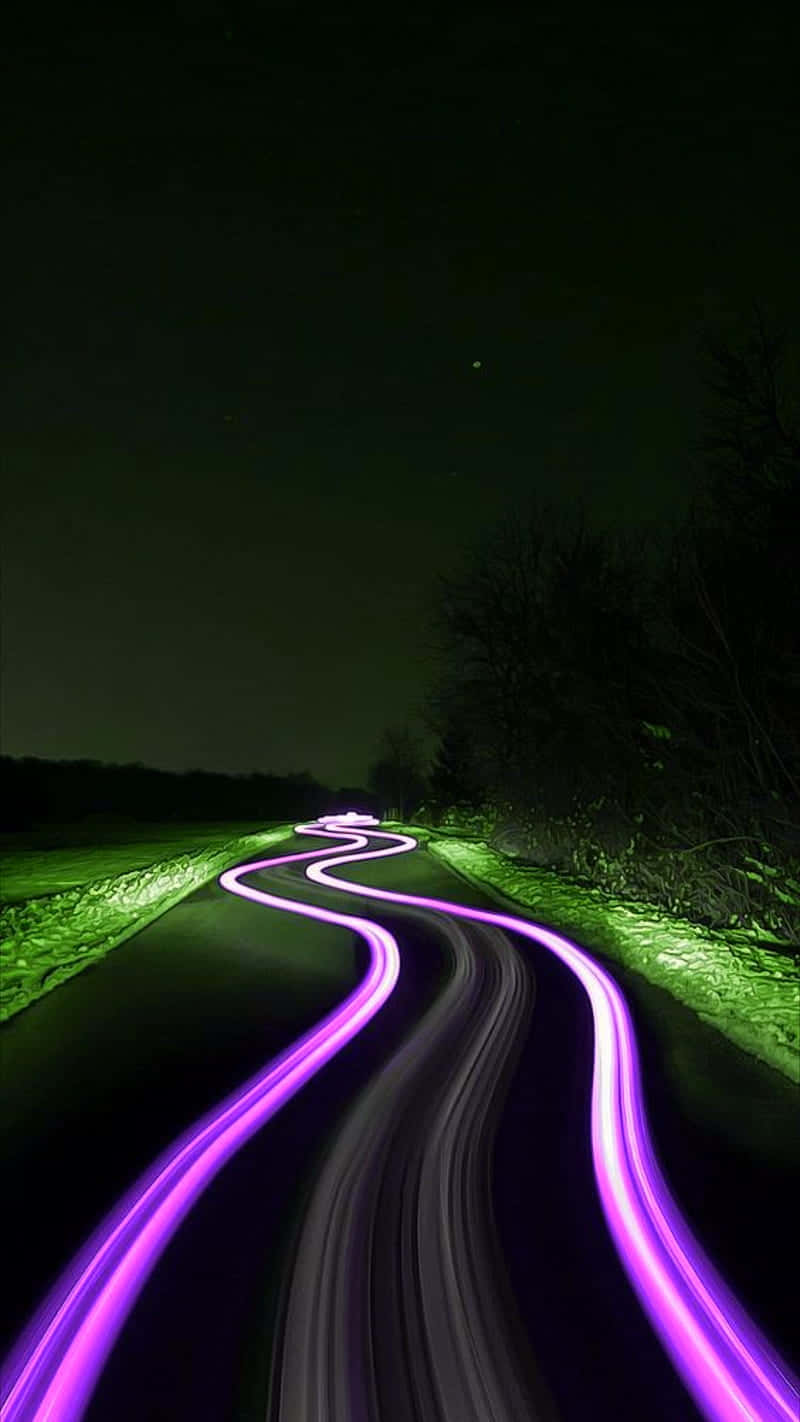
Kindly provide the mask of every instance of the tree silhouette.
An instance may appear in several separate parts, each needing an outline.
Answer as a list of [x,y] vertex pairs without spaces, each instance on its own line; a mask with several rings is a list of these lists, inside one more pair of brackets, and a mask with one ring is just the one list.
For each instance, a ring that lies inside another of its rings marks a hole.
[[709,400],[707,431],[700,445],[706,475],[686,526],[675,541],[665,590],[675,632],[675,671],[682,699],[717,766],[718,787],[727,802],[800,795],[800,561],[800,389],[796,359],[785,337],[771,330],[758,308],[748,331],[738,340],[706,339]]
[[402,820],[416,809],[424,797],[426,785],[422,748],[419,739],[407,724],[385,730],[382,735],[376,759],[368,769],[368,789],[381,800],[384,815],[391,811],[397,813]]

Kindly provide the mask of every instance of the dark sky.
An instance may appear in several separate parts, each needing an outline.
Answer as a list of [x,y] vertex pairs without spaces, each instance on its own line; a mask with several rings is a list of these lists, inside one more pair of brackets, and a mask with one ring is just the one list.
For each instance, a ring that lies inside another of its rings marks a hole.
[[695,346],[704,322],[727,322],[757,299],[792,324],[799,314],[798,129],[793,69],[800,33],[768,7],[645,7],[625,17],[538,4],[524,23],[491,5],[385,11],[385,7],[185,4],[149,26],[119,6],[66,8],[61,31],[32,27],[7,47],[13,132],[2,222],[12,241],[3,301],[8,360],[1,428],[11,493],[6,521],[4,750],[8,753],[141,761],[172,768],[308,770],[331,783],[362,782],[382,726],[412,714],[426,688],[425,613],[433,579],[497,516],[537,493],[563,504],[583,500],[595,517],[629,526],[678,514],[692,489],[687,448],[697,434],[700,397]]

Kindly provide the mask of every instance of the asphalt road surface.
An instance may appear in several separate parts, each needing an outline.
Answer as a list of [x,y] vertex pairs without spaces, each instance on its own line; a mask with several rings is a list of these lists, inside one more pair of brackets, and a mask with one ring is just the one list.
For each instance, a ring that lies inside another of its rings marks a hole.
[[[210,1183],[159,1258],[102,1373],[87,1418],[264,1418],[282,1422],[537,1418],[647,1418],[689,1422],[700,1415],[653,1331],[614,1245],[598,1197],[591,1150],[592,1019],[584,989],[552,952],[493,925],[349,895],[302,880],[303,866],[248,875],[248,884],[344,914],[364,914],[393,934],[401,950],[400,980],[380,1010],[228,1163]],[[211,885],[106,960],[16,1020],[11,1120],[22,1163],[10,1158],[3,1219],[13,1223],[7,1337],[22,1327],[36,1299],[114,1199],[168,1142],[338,1001],[367,965],[366,948],[345,930],[294,921],[274,908],[238,902]],[[681,1182],[693,1226],[734,1284],[745,1281],[744,1303],[783,1348],[791,1332],[790,1286],[776,1218],[789,1209],[797,1172],[786,1158],[756,1159],[746,1139],[730,1156],[742,1167],[714,1198],[720,1143],[691,1121],[689,1162],[681,1155],[681,1107],[656,1069],[646,1017],[637,1021],[655,1136],[673,1152],[661,1165]],[[278,1019],[253,945],[259,934],[320,935],[321,952],[341,955],[336,970],[303,1000],[288,992]],[[359,881],[485,908],[490,906],[424,855],[344,870]],[[29,1122],[22,1103],[34,1079],[33,1016],[49,1004],[49,1024],[64,1047],[50,1106],[39,1081]],[[104,1067],[83,1057],[79,1075],[92,1086],[88,1111],[69,1110],[79,1044],[54,1009],[94,1034]],[[752,1090],[788,1126],[790,1100],[755,1062],[744,1070]],[[126,1032],[95,1035],[99,1010],[116,1012],[125,986],[136,993]],[[154,1033],[138,1012],[160,993],[168,1001]],[[209,974],[208,941],[221,944]]]

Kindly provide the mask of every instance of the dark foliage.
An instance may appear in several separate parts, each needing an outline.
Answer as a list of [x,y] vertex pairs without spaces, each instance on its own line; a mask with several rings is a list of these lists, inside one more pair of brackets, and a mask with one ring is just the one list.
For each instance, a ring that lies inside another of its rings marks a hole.
[[482,801],[484,788],[479,766],[473,753],[472,740],[463,725],[456,720],[445,728],[442,732],[429,778],[430,803],[441,808],[451,806],[466,808]]
[[602,852],[633,836],[645,852],[705,853],[707,842],[734,846],[715,867],[714,881],[756,880],[752,867],[730,869],[727,860],[746,851],[784,854],[790,882],[800,843],[800,395],[789,343],[772,333],[759,312],[740,343],[707,342],[709,405],[700,490],[679,533],[668,544],[626,545],[615,534],[588,532],[580,516],[567,520],[542,505],[500,529],[473,552],[460,575],[442,583],[435,618],[440,676],[429,712],[441,738],[432,776],[433,806],[489,807],[509,824],[545,824],[549,818],[586,830],[588,810]]
[[175,822],[262,821],[311,818],[318,814],[355,808],[369,810],[377,803],[367,791],[347,788],[333,793],[306,772],[280,776],[266,774],[226,775],[197,770],[177,773],[154,769],[138,764],[114,765],[87,760],[65,761],[2,757],[2,829],[14,831],[93,817],[117,817],[143,822]]
[[384,818],[394,814],[403,820],[413,814],[424,798],[426,787],[423,752],[418,739],[408,725],[387,729],[382,735],[377,756],[369,767],[368,776],[369,788],[381,807],[379,814]]

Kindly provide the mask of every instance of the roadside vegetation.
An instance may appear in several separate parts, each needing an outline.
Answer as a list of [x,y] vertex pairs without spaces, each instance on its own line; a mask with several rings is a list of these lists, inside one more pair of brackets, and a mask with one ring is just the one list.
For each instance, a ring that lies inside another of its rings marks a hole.
[[698,452],[698,491],[684,522],[670,530],[651,529],[633,542],[536,504],[474,547],[458,573],[442,580],[433,614],[435,684],[425,712],[439,743],[431,766],[425,768],[419,745],[402,727],[386,736],[372,773],[372,787],[401,818],[415,812],[429,824],[458,823],[519,860],[567,873],[580,882],[653,904],[709,927],[743,929],[792,951],[800,944],[800,381],[798,349],[771,331],[759,313],[740,343],[707,342],[709,401],[706,433]]
[[665,990],[734,1043],[795,1082],[800,1081],[800,961],[780,947],[742,931],[708,929],[671,911],[582,883],[564,872],[533,866],[490,845],[470,828],[451,823],[438,828],[416,823],[393,826],[415,835],[434,856],[467,880],[530,919],[560,931],[609,963],[633,970]]
[[23,835],[0,835],[0,906],[59,893],[83,885],[120,876],[181,855],[189,845],[193,851],[206,847],[212,850],[230,841],[253,833],[253,823],[209,824],[136,824],[128,822],[90,819],[77,825],[53,826]]
[[[745,331],[705,343],[709,391],[705,434],[694,458],[698,490],[686,517],[675,528],[645,530],[634,541],[535,503],[472,549],[460,570],[441,582],[433,612],[434,687],[424,712],[438,744],[431,766],[411,732],[401,726],[385,737],[370,783],[396,817],[459,835],[473,847],[459,861],[495,884],[500,864],[513,867],[515,885],[536,885],[535,896],[521,900],[537,910],[546,886],[561,880],[576,903],[582,895],[603,895],[609,913],[624,904],[649,915],[669,957],[670,923],[685,925],[724,943],[722,980],[733,982],[746,962],[748,989],[735,988],[738,1041],[745,1046],[744,1014],[752,1012],[751,1042],[770,1036],[796,1055],[800,1012],[797,996],[800,926],[800,382],[797,345],[773,330],[758,311]],[[690,979],[706,970],[691,952],[679,974],[658,967],[695,999]],[[644,971],[655,974],[660,951],[656,942],[638,957]],[[756,980],[781,983],[778,993],[750,994]],[[762,1031],[756,1019],[765,1013],[773,1022]],[[710,1002],[720,1022],[730,1012]]]
[[[256,854],[291,835],[291,822],[254,832],[235,826],[195,826],[181,835],[178,827],[148,827],[143,842],[34,851],[29,849],[16,865],[14,855],[6,852],[2,858],[9,899],[0,910],[0,1021],[4,1021],[100,959],[197,888],[249,854]],[[66,879],[72,885],[54,893],[51,886]]]
[[63,761],[0,757],[0,1021],[6,1020],[97,960],[224,869],[289,836],[295,823],[331,811],[375,807],[369,792],[346,787],[330,790],[305,771],[281,776],[269,774],[231,775],[192,770],[178,774],[137,764],[106,764],[91,760]]

